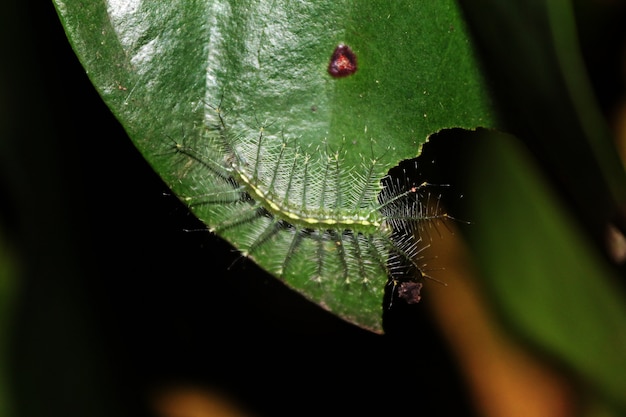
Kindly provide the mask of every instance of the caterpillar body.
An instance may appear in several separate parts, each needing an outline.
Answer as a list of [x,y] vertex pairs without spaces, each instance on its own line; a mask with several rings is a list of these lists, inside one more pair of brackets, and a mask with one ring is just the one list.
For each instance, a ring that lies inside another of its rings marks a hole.
[[[245,255],[295,289],[306,288],[305,296],[345,319],[372,330],[379,331],[385,286],[398,287],[397,295],[409,302],[417,302],[423,277],[419,257],[421,249],[427,245],[422,238],[425,227],[450,217],[428,202],[428,184],[409,184],[380,175],[385,170],[379,158],[361,156],[361,163],[357,166],[345,164],[345,150],[322,145],[304,147],[280,130],[272,131],[269,126],[235,131],[229,125],[221,107],[207,106],[207,115],[199,134],[175,143],[174,148],[184,163],[179,176],[193,176],[200,188],[188,189],[179,194],[211,231],[226,239]],[[357,318],[352,316],[356,299],[363,307],[378,311],[366,311]],[[407,285],[417,291],[406,295]]]

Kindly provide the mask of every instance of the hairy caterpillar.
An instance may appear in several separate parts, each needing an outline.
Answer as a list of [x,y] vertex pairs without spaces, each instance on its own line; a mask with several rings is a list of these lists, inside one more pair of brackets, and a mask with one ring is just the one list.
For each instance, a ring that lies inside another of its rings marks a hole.
[[[324,145],[304,147],[296,139],[270,126],[235,131],[227,122],[221,107],[207,106],[206,119],[198,134],[175,143],[174,147],[184,162],[178,176],[192,176],[199,187],[183,191],[184,200],[212,231],[226,239],[247,256],[294,288],[306,288],[305,295],[343,318],[351,320],[350,302],[362,302],[363,308],[382,307],[385,285],[391,285],[397,297],[409,303],[418,302],[423,277],[419,262],[419,252],[426,245],[421,241],[425,225],[450,218],[436,207],[428,204],[428,184],[414,184],[385,178],[381,184],[383,166],[379,158],[362,156],[360,164],[356,166],[345,163],[345,151]],[[380,325],[375,319],[369,323],[360,318],[354,321],[363,326],[378,329]],[[363,316],[380,316],[374,312]]]

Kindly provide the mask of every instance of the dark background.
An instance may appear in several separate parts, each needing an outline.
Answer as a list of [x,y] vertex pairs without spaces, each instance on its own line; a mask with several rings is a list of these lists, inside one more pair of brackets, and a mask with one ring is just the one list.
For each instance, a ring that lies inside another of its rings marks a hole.
[[208,233],[183,231],[202,227],[167,189],[137,151],[91,85],[64,34],[51,1],[9,0],[0,19],[2,55],[0,93],[0,231],[13,251],[18,272],[8,348],[10,398],[17,417],[151,415],[154,396],[171,385],[190,384],[224,393],[256,416],[369,415],[379,411],[388,416],[421,415],[437,416],[472,415],[456,366],[428,312],[426,299],[415,308],[391,316],[388,335],[375,335],[348,324],[321,310],[238,256],[230,247]]

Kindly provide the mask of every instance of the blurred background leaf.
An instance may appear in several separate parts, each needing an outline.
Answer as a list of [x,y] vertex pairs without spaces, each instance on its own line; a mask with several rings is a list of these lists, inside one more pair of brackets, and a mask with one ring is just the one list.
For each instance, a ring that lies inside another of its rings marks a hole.
[[[516,329],[527,343],[546,351],[565,366],[571,369],[572,375],[593,392],[616,404],[618,410],[625,411],[626,372],[626,304],[614,270],[556,198],[553,190],[549,189],[524,149],[514,138],[493,134],[477,145],[484,158],[470,169],[473,184],[470,216],[478,227],[468,232],[468,243],[476,257],[475,261],[481,268],[485,288],[492,303],[510,328]],[[479,227],[487,223],[490,227]]]
[[[469,244],[483,275],[485,291],[507,326],[528,343],[548,353],[579,379],[579,384],[609,403],[618,416],[626,412],[626,302],[624,294],[624,260],[611,255],[621,250],[608,237],[610,231],[625,236],[626,180],[624,166],[616,147],[619,133],[611,130],[609,122],[612,111],[624,92],[623,62],[618,61],[624,43],[624,5],[595,2],[571,2],[555,0],[519,2],[487,0],[462,4],[496,102],[499,116],[506,130],[519,138],[486,133],[477,141],[476,158],[467,168],[471,178],[468,188],[471,217],[477,227],[468,229]],[[594,37],[594,41],[579,42],[579,33]],[[596,76],[595,80],[588,78],[589,72]],[[599,54],[597,48],[607,48]]]

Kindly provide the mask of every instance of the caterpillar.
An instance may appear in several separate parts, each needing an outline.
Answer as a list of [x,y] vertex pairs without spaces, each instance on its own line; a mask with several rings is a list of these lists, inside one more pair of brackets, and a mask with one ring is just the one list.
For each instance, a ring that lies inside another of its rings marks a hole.
[[[391,287],[395,298],[415,304],[420,298],[421,281],[425,278],[420,263],[420,252],[426,245],[423,238],[425,226],[451,218],[436,205],[429,204],[429,184],[395,180],[383,174],[384,168],[380,157],[360,155],[360,164],[346,164],[346,149],[333,149],[328,145],[304,146],[284,132],[269,125],[263,125],[257,129],[233,129],[221,107],[207,106],[206,117],[197,134],[174,143],[173,148],[184,162],[178,177],[192,177],[198,186],[182,192],[184,200],[211,231],[231,242],[246,257],[252,259],[268,271],[295,288],[306,288],[305,296],[342,317],[366,327],[379,328],[379,323],[352,317],[354,299],[365,307],[382,306],[385,287]],[[376,312],[367,313],[362,316],[376,316]]]

